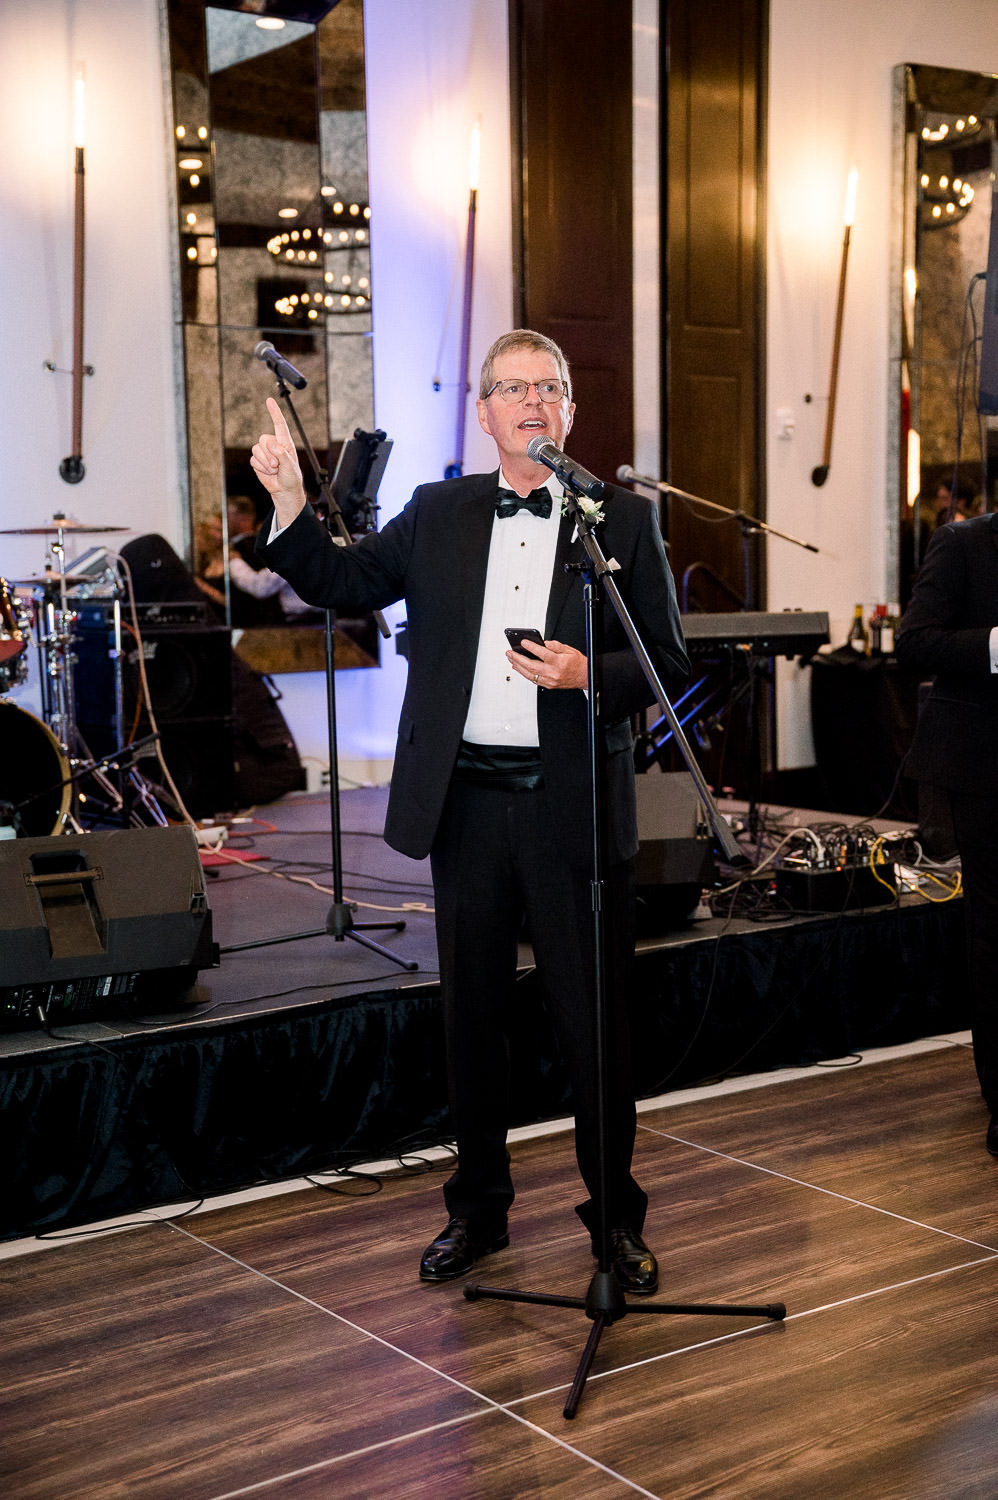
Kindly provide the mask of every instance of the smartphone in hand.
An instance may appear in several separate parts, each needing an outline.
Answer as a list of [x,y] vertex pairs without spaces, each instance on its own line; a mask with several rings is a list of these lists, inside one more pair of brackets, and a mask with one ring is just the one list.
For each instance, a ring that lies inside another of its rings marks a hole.
[[539,630],[532,628],[523,628],[507,627],[504,632],[510,645],[515,652],[530,658],[532,653],[522,651],[522,644],[524,640],[530,641],[540,645],[544,645],[544,639]]

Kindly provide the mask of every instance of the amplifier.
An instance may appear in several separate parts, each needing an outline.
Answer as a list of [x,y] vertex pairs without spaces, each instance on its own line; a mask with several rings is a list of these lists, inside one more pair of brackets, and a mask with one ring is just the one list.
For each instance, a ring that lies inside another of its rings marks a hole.
[[[141,651],[152,707],[161,735],[161,752],[188,810],[195,818],[236,808],[232,700],[232,657],[230,632],[216,623],[205,626],[200,615],[194,624],[163,618],[200,610],[199,604],[171,603],[140,606]],[[101,606],[87,605],[80,613],[74,642],[77,721],[85,744],[96,757],[116,749],[114,726],[114,666],[110,654],[114,638]],[[142,738],[152,728],[142,700],[139,670],[139,644],[130,628],[123,628],[123,688],[126,740]]]
[[778,868],[775,873],[777,892],[797,913],[827,913],[891,904],[897,900],[896,878],[893,863],[878,865],[876,874],[868,865],[857,864],[835,869]]
[[[207,601],[171,601],[136,604],[136,614],[140,631],[168,628],[199,628],[218,627],[219,623]],[[79,604],[76,611],[79,628],[87,630],[114,628],[114,606],[111,600],[93,600]],[[123,628],[127,628],[131,621],[131,608],[123,603],[121,609]]]

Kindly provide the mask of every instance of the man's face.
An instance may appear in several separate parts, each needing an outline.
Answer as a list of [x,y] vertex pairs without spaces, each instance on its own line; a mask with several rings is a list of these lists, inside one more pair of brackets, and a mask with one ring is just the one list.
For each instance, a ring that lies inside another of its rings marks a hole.
[[493,381],[516,379],[531,383],[523,403],[507,404],[495,389],[487,400],[477,399],[477,409],[480,425],[495,441],[504,470],[510,464],[522,464],[529,441],[539,434],[561,449],[571,429],[575,406],[565,398],[555,403],[540,402],[534,383],[547,379],[563,379],[556,360],[547,352],[522,348],[509,351],[497,358],[493,368]]

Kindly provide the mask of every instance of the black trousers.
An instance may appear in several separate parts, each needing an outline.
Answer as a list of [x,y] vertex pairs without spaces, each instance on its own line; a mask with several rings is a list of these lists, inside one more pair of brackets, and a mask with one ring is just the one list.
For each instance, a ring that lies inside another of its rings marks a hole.
[[[450,1106],[459,1164],[443,1190],[449,1215],[468,1218],[484,1232],[502,1224],[514,1196],[507,1150],[509,1071],[507,1030],[522,919],[526,918],[546,1005],[571,1082],[575,1108],[577,1162],[590,1197],[576,1209],[591,1232],[599,1226],[600,1146],[597,1113],[597,1056],[594,1013],[595,979],[591,869],[571,867],[552,843],[548,825],[540,818],[542,792],[453,783],[431,856],[447,1052]],[[648,1201],[630,1171],[636,1123],[625,1008],[626,976],[634,945],[631,866],[614,866],[606,875],[607,1020],[606,1197],[609,1227],[642,1228]]]
[[991,1113],[998,1116],[998,796],[950,792],[949,797],[955,838],[962,868],[974,1056],[982,1093]]

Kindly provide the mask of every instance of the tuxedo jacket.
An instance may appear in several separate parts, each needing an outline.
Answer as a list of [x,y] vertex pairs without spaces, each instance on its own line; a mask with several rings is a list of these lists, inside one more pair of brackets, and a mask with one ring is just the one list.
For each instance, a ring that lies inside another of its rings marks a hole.
[[906,770],[916,779],[949,789],[998,795],[998,676],[990,671],[989,637],[992,627],[998,625],[998,513],[941,526],[933,533],[907,610],[899,628],[895,654],[902,665],[936,677],[921,712]]
[[[269,545],[270,517],[265,520],[258,544],[263,557],[309,604],[354,614],[383,608],[404,598],[407,607],[408,681],[401,713],[385,829],[386,842],[406,855],[423,859],[433,844],[465,725],[474,678],[499,471],[422,485],[398,516],[351,547],[337,546],[309,506]],[[674,586],[652,501],[608,485],[597,535],[603,552],[619,565],[613,576],[668,694],[685,681],[689,671]],[[611,603],[602,597],[600,720],[607,747],[605,798],[609,860],[627,859],[638,851],[629,717],[655,700]],[[543,774],[542,813],[561,849],[580,865],[592,856],[591,807],[586,695],[580,690],[538,691],[538,731]],[[566,572],[564,564],[581,561],[585,553],[571,519],[562,518],[546,616],[543,635],[585,651],[584,586],[579,572]],[[495,651],[508,648],[501,635]],[[536,623],[510,619],[510,626]]]

